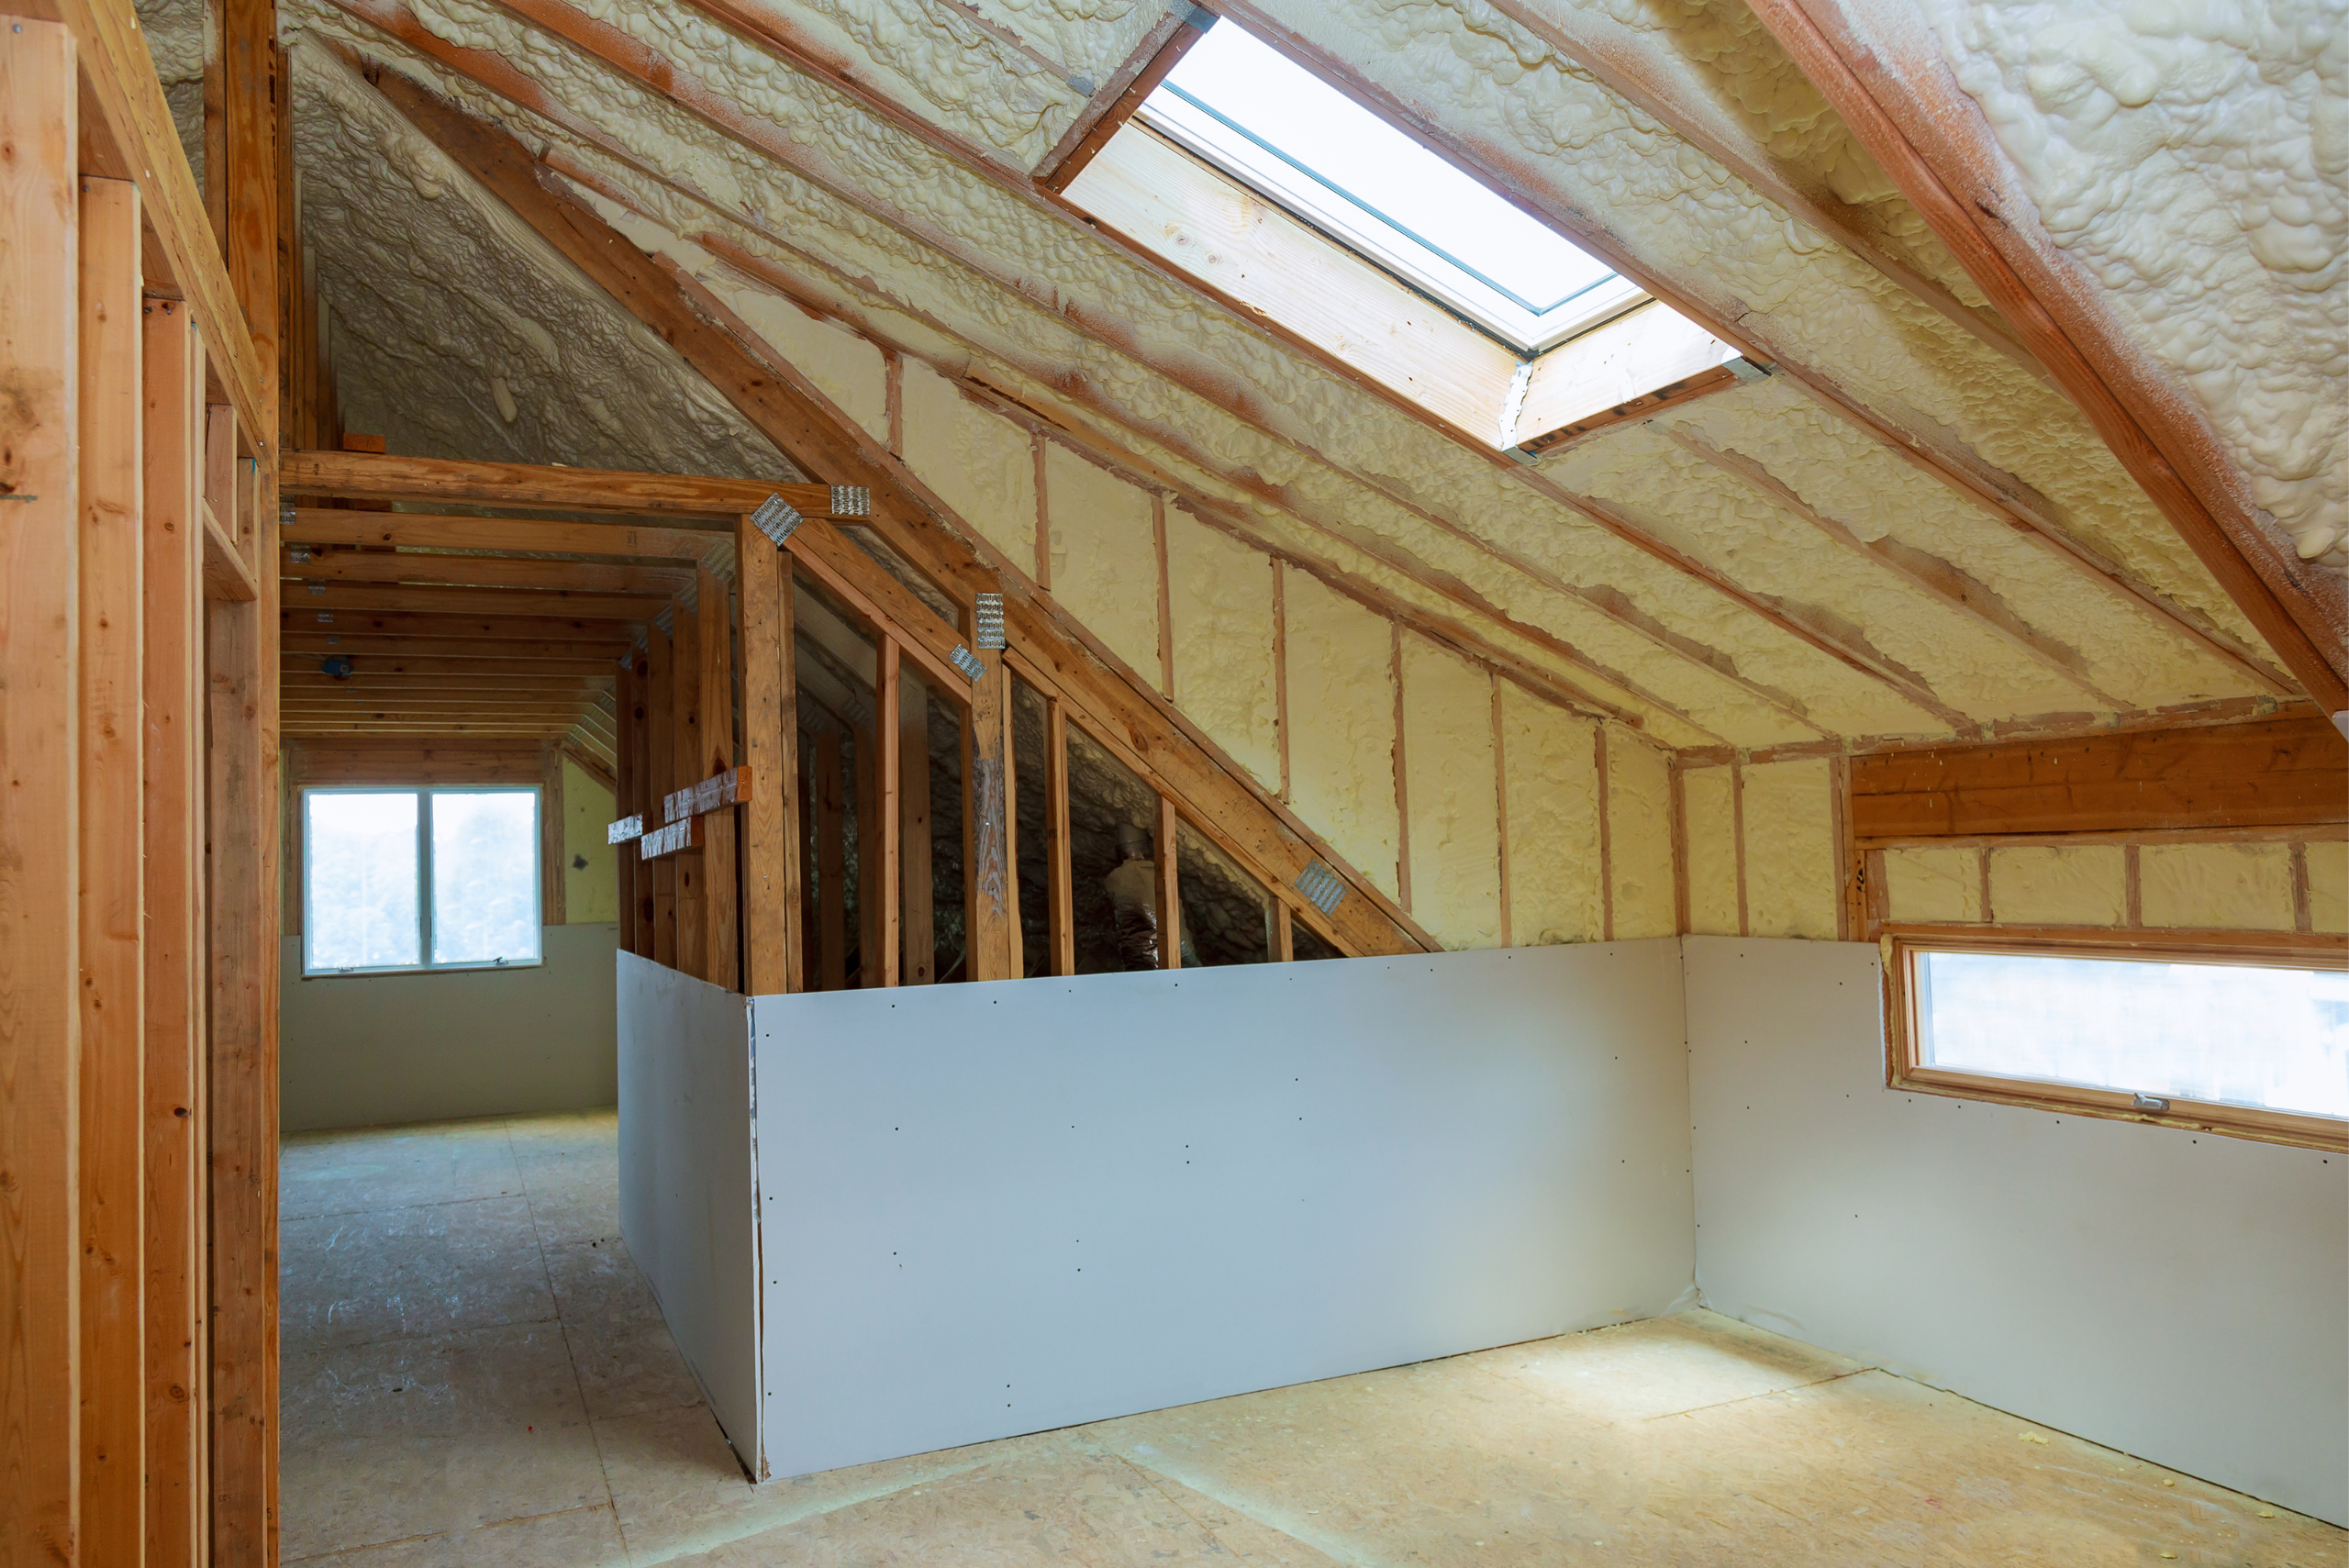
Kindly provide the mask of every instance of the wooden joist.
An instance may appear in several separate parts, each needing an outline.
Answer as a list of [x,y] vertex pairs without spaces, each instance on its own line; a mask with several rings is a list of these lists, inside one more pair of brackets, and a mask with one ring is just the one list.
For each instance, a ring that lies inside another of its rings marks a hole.
[[673,518],[655,523],[623,517],[586,522],[534,518],[464,517],[295,507],[293,521],[281,531],[288,544],[337,544],[508,550],[699,561],[724,544],[728,536],[710,526]]
[[538,590],[561,589],[587,594],[671,595],[680,591],[693,581],[691,571],[466,554],[437,554],[406,550],[394,554],[347,550],[307,554],[307,560],[295,560],[290,551],[281,557],[279,575],[289,580],[387,584],[424,584]]
[[361,670],[473,668],[484,663],[538,668],[586,666],[585,673],[621,668],[630,646],[617,628],[609,640],[539,640],[524,638],[483,639],[368,633],[347,626],[306,624],[294,617],[282,639],[283,658],[289,663],[297,660],[312,669],[329,657],[349,657]]
[[288,496],[490,506],[513,508],[621,513],[711,521],[728,526],[776,495],[805,517],[862,517],[864,506],[856,490],[796,482],[771,482],[339,451],[299,450],[284,455],[281,489]]
[[[572,641],[626,648],[639,624],[628,619],[539,611],[532,601],[505,595],[497,608],[462,617],[447,613],[400,609],[366,611],[325,605],[306,594],[289,596],[280,614],[286,635],[428,639],[444,648],[454,639],[519,640],[539,643]],[[518,603],[522,607],[509,610],[501,606]]]
[[2180,729],[2121,732],[2081,738],[1882,753],[1851,759],[1851,833],[1863,845],[1998,835],[2058,834],[2332,824],[2349,820],[2349,743],[2322,717],[2305,717]]
[[570,616],[581,618],[640,622],[650,620],[666,606],[666,599],[651,595],[599,595],[556,588],[509,589],[309,583],[288,586],[284,599],[294,614],[303,609],[382,611],[445,616]]

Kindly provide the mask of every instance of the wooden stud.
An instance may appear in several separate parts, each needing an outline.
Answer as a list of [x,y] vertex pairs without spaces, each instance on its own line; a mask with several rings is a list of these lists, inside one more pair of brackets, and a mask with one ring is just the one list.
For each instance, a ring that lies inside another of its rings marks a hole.
[[1413,895],[1410,861],[1410,828],[1406,758],[1405,702],[1401,622],[1390,620],[1390,677],[1394,692],[1392,762],[1394,798],[1397,813],[1397,904],[1408,912],[1413,907]]
[[1731,763],[1733,839],[1735,856],[1735,874],[1739,935],[1743,938],[1752,935],[1749,906],[1743,799],[1743,765]]
[[936,939],[932,907],[933,884],[929,741],[929,698],[920,680],[899,671],[897,770],[898,792],[898,847],[902,906],[902,983],[925,985],[935,981]]
[[1594,754],[1601,903],[1601,940],[1614,940],[1614,896],[1611,857],[1611,815],[1609,787],[1607,727],[1603,722],[1596,727]]
[[551,743],[542,750],[539,807],[540,837],[540,856],[541,867],[540,917],[543,926],[565,925],[566,858],[564,843],[563,756]]
[[1850,830],[1850,776],[1847,758],[1830,759],[1831,821],[1831,852],[1837,892],[1837,940],[1852,940],[1860,925],[1859,887]]
[[2290,848],[2290,873],[2296,931],[2306,933],[2312,931],[2312,908],[2307,851],[2307,842],[2293,842]]
[[1684,770],[1676,757],[1669,762],[1672,851],[1674,862],[1676,932],[1688,935],[1693,929],[1688,829]]
[[[1012,677],[1000,651],[986,648],[977,654],[984,672],[980,680],[969,684],[970,706],[963,732],[965,879],[967,947],[966,975],[974,981],[1019,978],[1013,962],[1012,925],[1015,908],[1010,890],[1018,871],[1010,857],[1009,806],[1006,784],[1009,770]],[[974,617],[966,612],[963,628],[974,647],[977,641]]]
[[1051,517],[1048,495],[1046,449],[1044,439],[1040,432],[1030,432],[1034,490],[1036,498],[1035,522],[1034,579],[1039,591],[1052,592],[1051,552]]
[[[675,608],[671,639],[673,668],[671,791],[697,781],[702,775],[706,748],[701,704],[704,695],[701,622],[697,616],[680,606]],[[708,932],[705,875],[706,851],[695,850],[674,857],[676,969],[697,978],[706,978],[708,965]]]
[[1511,873],[1506,751],[1502,709],[1502,687],[1497,673],[1488,672],[1495,776],[1498,888],[1498,935],[1501,947],[1512,947]]
[[143,797],[147,941],[145,954],[145,1194],[146,1559],[147,1568],[195,1568],[204,1559],[205,1375],[204,1087],[205,1008],[203,540],[200,517],[205,361],[189,313],[180,302],[150,298],[144,306]]
[[1075,973],[1072,841],[1070,828],[1070,789],[1066,710],[1058,696],[1046,697],[1046,797],[1047,928],[1050,949],[1050,974],[1065,977]]
[[880,953],[883,938],[883,901],[880,890],[880,873],[883,862],[882,833],[879,822],[879,793],[875,786],[880,768],[879,747],[874,722],[853,726],[854,811],[857,839],[858,989],[879,988],[884,983]]
[[79,425],[79,923],[82,1031],[80,1109],[82,1546],[90,1562],[138,1562],[144,1547],[144,1198],[142,755],[142,604],[140,206],[135,183],[84,176],[80,183]]
[[1158,913],[1160,968],[1170,970],[1181,968],[1182,923],[1179,887],[1177,812],[1174,801],[1161,795],[1158,798],[1154,828],[1155,900]]
[[1005,742],[1002,753],[1004,818],[1004,885],[1007,908],[1006,926],[1009,950],[1007,967],[1009,978],[1027,978],[1023,898],[1019,869],[1019,793],[1021,786],[1016,742],[1018,685],[1010,686],[1004,714]]
[[1156,595],[1156,610],[1161,691],[1171,702],[1175,696],[1174,639],[1171,607],[1171,581],[1165,496],[1155,494],[1152,496]]
[[[642,817],[643,811],[641,776],[642,705],[632,658],[619,678],[614,803],[616,815]],[[629,952],[642,955],[648,951],[640,945],[639,912],[640,858],[619,845],[615,855],[620,948]]]
[[[675,695],[675,651],[673,639],[656,627],[648,630],[645,661],[647,752],[647,781],[643,798],[648,827],[657,816],[662,796],[679,785],[674,762],[676,743]],[[676,861],[665,857],[651,865],[649,895],[651,907],[651,945],[648,955],[665,967],[677,968]]]
[[1289,906],[1285,900],[1275,897],[1270,906],[1269,947],[1271,962],[1286,962],[1294,961],[1294,938],[1293,918]]
[[1889,898],[1883,851],[1878,850],[1860,851],[1865,859],[1867,921],[1864,933],[1865,940],[1876,941],[1890,917]]
[[1290,733],[1286,624],[1285,562],[1275,557],[1273,562],[1273,658],[1275,690],[1276,728],[1279,764],[1279,798],[1284,804],[1291,800]]
[[1986,924],[1996,920],[1991,894],[1990,851],[1987,847],[1977,851],[1976,865],[1981,918]]
[[886,412],[887,450],[902,461],[905,450],[904,435],[903,357],[897,351],[887,351],[885,356],[885,405]]
[[2124,886],[2124,924],[2132,929],[2143,927],[2141,871],[2139,846],[2132,843],[2123,847]]
[[818,888],[817,933],[821,990],[837,991],[846,987],[846,902],[845,807],[842,786],[844,760],[841,731],[827,727],[816,739],[814,791]]
[[[788,560],[745,517],[738,526],[736,537],[743,654],[742,759],[756,779],[796,782],[799,776],[794,650],[794,597],[788,590]],[[800,792],[792,786],[758,789],[749,806],[741,808],[743,883],[740,896],[744,962],[741,987],[746,995],[801,991]]]
[[[704,567],[697,575],[699,692],[696,706],[701,743],[694,774],[680,783],[696,783],[733,767],[736,758],[731,602],[729,584]],[[711,814],[706,825],[707,846],[701,865],[706,930],[702,977],[732,991],[741,989],[737,813],[729,810]]]
[[69,1561],[81,1514],[79,1180],[75,1147],[83,1027],[79,995],[79,791],[77,368],[78,206],[74,189],[78,98],[75,43],[63,25],[27,18],[0,32],[0,144],[10,150],[10,175],[0,186],[0,298],[8,302],[4,334],[12,383],[23,390],[0,461],[0,484],[17,499],[0,511],[0,740],[10,799],[0,823],[0,970],[9,990],[0,1020],[0,1167],[7,1172],[8,1196],[0,1212],[0,1558],[25,1563]]
[[880,965],[878,984],[894,987],[902,981],[901,949],[903,930],[902,832],[902,666],[899,643],[884,629],[879,639],[879,681],[876,694],[874,815],[874,835],[871,849],[877,851],[874,886],[877,896],[877,916],[872,930],[878,951],[868,950],[868,962],[876,957]]

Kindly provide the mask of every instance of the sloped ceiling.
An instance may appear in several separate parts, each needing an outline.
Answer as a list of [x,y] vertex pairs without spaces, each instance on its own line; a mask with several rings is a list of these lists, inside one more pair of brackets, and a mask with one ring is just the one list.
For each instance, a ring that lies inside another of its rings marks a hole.
[[[1074,431],[1133,473],[1364,588],[1462,628],[1472,643],[1624,707],[1669,747],[1856,745],[2212,705],[2252,709],[2294,693],[2255,632],[2060,393],[2021,359],[1969,281],[1739,1],[1268,0],[1230,13],[1296,48],[1756,346],[1776,374],[1518,464],[1467,446],[1041,198],[1024,179],[1163,17],[1157,6],[1103,0],[722,0],[622,7],[526,0],[285,0],[280,16],[296,63],[296,157],[348,417],[414,452],[753,473],[782,465],[725,405],[401,124],[335,51],[362,53],[512,128],[610,221],[734,299],[788,297]],[[2267,262],[2309,327],[2292,340],[2183,284],[2142,302],[2149,339],[2172,356],[2303,541],[2335,523],[2337,414],[2320,409],[2338,366],[2337,297]],[[1564,37],[1683,104],[1687,136],[1560,52]],[[2246,342],[2293,364],[2280,388],[2208,369],[2209,347]],[[2063,180],[2127,153],[2083,134],[2066,144]],[[1979,76],[2030,71],[1986,44]]]

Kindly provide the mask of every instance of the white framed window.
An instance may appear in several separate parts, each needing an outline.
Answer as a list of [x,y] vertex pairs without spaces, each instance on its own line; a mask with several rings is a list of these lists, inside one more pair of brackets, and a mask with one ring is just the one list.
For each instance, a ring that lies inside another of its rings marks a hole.
[[2156,1121],[2322,1147],[2349,1147],[2349,957],[2313,948],[2210,948],[1901,938],[1892,941],[1889,1080],[1894,1086]]
[[532,966],[541,962],[540,799],[537,787],[306,788],[303,791],[304,974],[315,976]]

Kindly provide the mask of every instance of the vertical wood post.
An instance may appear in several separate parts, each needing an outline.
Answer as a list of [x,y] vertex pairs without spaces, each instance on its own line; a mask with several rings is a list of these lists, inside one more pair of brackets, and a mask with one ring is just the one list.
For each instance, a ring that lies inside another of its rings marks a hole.
[[[879,896],[875,930],[880,985],[894,986],[901,983],[902,908],[901,768],[902,744],[901,714],[903,684],[900,644],[883,628],[880,631],[877,706],[874,724],[876,740],[873,820],[876,827],[874,886]],[[877,956],[867,950],[868,964]]]
[[130,182],[86,177],[81,181],[79,600],[80,639],[81,1113],[83,1561],[137,1563],[144,1546],[144,915],[142,847],[142,556],[140,209],[138,188]]
[[845,815],[842,783],[843,753],[840,730],[828,727],[818,736],[815,759],[814,798],[818,884],[818,937],[822,990],[834,991],[845,988],[846,895]]
[[742,762],[751,770],[752,799],[740,810],[742,832],[740,909],[744,962],[741,987],[746,995],[798,991],[800,899],[798,867],[796,718],[790,660],[792,604],[783,584],[787,559],[747,517],[738,521],[736,538],[743,661]]
[[565,851],[563,757],[559,746],[550,741],[542,747],[540,813],[541,882],[541,926],[565,925]]
[[[1017,871],[1009,859],[1007,788],[1010,675],[1000,650],[983,650],[977,654],[985,673],[971,687],[968,720],[964,732],[966,953],[965,974],[974,981],[1018,978],[1012,957],[1010,883]],[[976,645],[975,617],[965,611],[965,640]]]
[[0,29],[0,144],[11,151],[0,188],[0,351],[20,393],[0,455],[0,490],[17,499],[0,505],[0,763],[10,793],[0,832],[0,972],[9,994],[0,1021],[0,1162],[9,1191],[0,1208],[0,1559],[25,1563],[69,1561],[80,1518],[79,1209],[76,1139],[82,1032],[79,1003],[77,495],[77,69],[72,38],[63,25],[24,18]]
[[1065,710],[1059,697],[1047,698],[1046,732],[1046,850],[1048,889],[1047,922],[1051,975],[1064,976],[1074,974],[1072,843],[1070,834],[1070,791]]
[[1268,910],[1268,955],[1271,962],[1287,962],[1294,961],[1294,927],[1290,906],[1276,895]]
[[1158,798],[1155,826],[1154,862],[1159,926],[1160,968],[1171,970],[1181,968],[1181,913],[1179,898],[1177,815],[1174,801],[1163,795]]
[[203,1560],[205,1462],[203,1088],[205,1027],[203,534],[198,506],[202,470],[204,356],[189,315],[178,301],[148,300],[144,317],[144,836],[147,929],[145,1000],[146,1554],[147,1568],[195,1568]]
[[[697,705],[701,747],[690,783],[711,777],[733,766],[736,756],[732,641],[731,595],[727,582],[703,566],[696,576],[700,694]],[[705,926],[703,978],[731,990],[741,990],[736,813],[730,808],[706,815],[706,848],[701,857]]]
[[[657,627],[649,628],[645,661],[647,753],[648,762],[643,801],[645,824],[650,828],[662,824],[662,795],[674,787],[673,761],[675,737],[674,675],[674,651],[671,637]],[[676,967],[675,891],[676,856],[665,856],[646,864],[651,875],[651,941],[647,954],[664,966]]]
[[882,835],[878,823],[878,798],[875,783],[879,771],[879,749],[876,739],[877,715],[869,721],[856,726],[853,732],[854,809],[858,849],[859,988],[874,988],[883,984],[880,956],[882,902],[879,887]]
[[902,983],[925,985],[936,980],[928,692],[920,678],[905,674],[899,667],[898,816],[902,898],[903,958]]
[[[679,789],[703,776],[702,669],[699,617],[678,607],[671,641],[674,653],[672,714],[674,734],[669,791]],[[696,977],[707,977],[708,957],[705,870],[708,853],[705,850],[685,850],[662,858],[675,866],[675,968]]]

